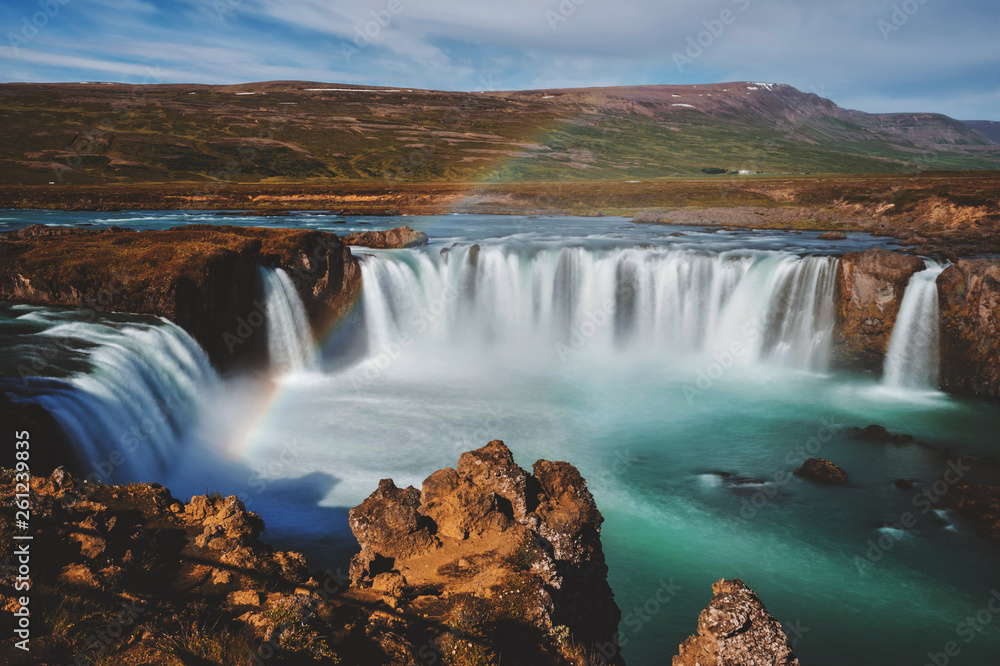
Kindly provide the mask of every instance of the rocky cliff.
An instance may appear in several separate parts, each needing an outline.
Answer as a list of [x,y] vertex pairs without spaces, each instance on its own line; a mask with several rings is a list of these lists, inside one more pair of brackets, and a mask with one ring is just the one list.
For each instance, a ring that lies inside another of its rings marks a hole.
[[792,651],[792,645],[778,621],[768,613],[757,595],[739,579],[723,580],[713,584],[714,595],[709,605],[700,615],[698,621],[698,633],[687,639],[680,647],[678,655],[673,657],[672,666],[747,666],[758,665],[781,666],[798,666],[799,662]]
[[195,225],[159,231],[138,232],[116,228],[100,231],[34,226],[0,235],[0,300],[37,304],[156,315],[171,319],[193,336],[221,369],[262,362],[267,351],[266,328],[259,324],[264,309],[257,265],[283,267],[295,282],[316,331],[350,308],[360,289],[360,268],[347,247],[333,234],[314,231]]
[[939,303],[941,322],[941,387],[951,392],[1000,398],[1000,259],[972,259],[959,261],[945,270],[938,278]]
[[845,253],[839,264],[835,297],[836,320],[832,356],[833,363],[839,367],[880,372],[906,287],[912,275],[924,267],[923,259],[875,248],[859,252]]
[[[362,548],[347,571],[312,571],[301,553],[275,551],[260,539],[265,523],[233,496],[200,495],[183,504],[159,484],[96,485],[77,480],[61,467],[49,477],[31,478],[31,653],[14,650],[9,640],[0,649],[0,663],[111,663],[127,666],[155,663],[371,664],[383,666],[497,664],[576,665],[623,662],[614,655],[594,663],[595,645],[613,646],[620,614],[607,581],[600,536],[601,515],[578,470],[564,462],[537,461],[532,475],[519,468],[502,442],[461,455],[457,469],[439,470],[425,481],[423,491],[398,488],[388,479],[349,516]],[[0,581],[0,607],[8,613],[18,609],[13,554],[15,476],[10,471],[0,474],[0,554],[5,564]]]
[[[531,475],[519,467],[503,442],[494,441],[482,448],[462,455],[456,468],[441,469],[424,480],[422,489],[396,487],[390,479],[384,479],[376,492],[350,512],[350,525],[362,548],[349,567],[353,585],[374,591],[393,607],[400,607],[427,618],[444,616],[453,630],[441,636],[437,647],[464,655],[462,663],[494,663],[501,651],[511,663],[581,663],[598,647],[615,646],[620,613],[606,579],[607,569],[600,541],[602,517],[578,470],[566,462],[537,461]],[[605,650],[613,663],[620,663],[616,649]]]

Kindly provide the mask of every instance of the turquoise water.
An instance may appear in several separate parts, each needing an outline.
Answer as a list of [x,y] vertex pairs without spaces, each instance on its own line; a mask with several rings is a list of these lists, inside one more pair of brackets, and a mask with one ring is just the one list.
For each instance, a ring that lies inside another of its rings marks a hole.
[[[859,234],[839,245],[804,235],[631,225],[620,218],[535,220],[463,216],[348,220],[341,229],[326,220],[305,220],[337,230],[412,225],[438,241],[428,249],[371,253],[360,250],[367,276],[384,269],[387,293],[408,285],[427,325],[415,326],[404,305],[366,293],[368,351],[351,351],[355,365],[264,380],[231,378],[203,407],[199,424],[162,482],[179,495],[215,490],[239,495],[268,522],[267,537],[281,547],[307,550],[315,566],[343,564],[353,549],[345,515],[385,478],[417,486],[433,471],[456,464],[460,453],[503,438],[523,468],[540,458],[569,460],[581,470],[606,520],[602,535],[611,584],[623,613],[624,656],[631,666],[667,663],[711,597],[711,582],[737,576],[752,586],[795,641],[796,652],[806,664],[926,664],[952,640],[960,650],[950,664],[995,664],[1000,653],[1000,617],[987,610],[991,597],[1000,588],[999,545],[980,539],[960,516],[923,503],[892,485],[900,477],[931,484],[960,459],[1000,460],[998,405],[955,398],[930,390],[886,389],[876,376],[833,372],[795,349],[822,349],[822,303],[791,298],[774,276],[792,275],[796,286],[824,269],[822,256],[881,242]],[[638,313],[623,323],[614,316],[567,357],[556,347],[594,304],[612,279],[619,298],[623,266],[634,268],[629,299]],[[778,326],[786,337],[728,361],[712,341],[722,329],[738,336],[744,319],[763,315],[769,332],[808,302],[817,312],[804,326]],[[850,473],[844,487],[819,486],[786,475],[806,457],[828,457]],[[462,292],[435,308],[435,298],[465,279],[439,250],[456,243],[451,255],[467,262],[472,241],[481,244],[475,293]],[[847,429],[873,423],[908,433],[927,444],[897,445],[852,441]],[[691,300],[662,300],[670,272],[690,264],[704,273]],[[92,223],[173,226],[182,213],[109,216],[85,214]],[[710,328],[659,325],[674,322],[671,309],[704,302]],[[648,604],[664,579],[681,588],[669,604]],[[578,286],[578,295],[565,298],[532,286],[554,281]],[[899,523],[908,512],[916,523],[900,531],[882,525]],[[78,214],[46,213],[70,225]],[[223,218],[229,223],[260,223],[256,218]],[[570,301],[568,324],[555,316]],[[304,220],[278,217],[278,224],[297,226]],[[962,622],[979,614],[978,632]],[[639,316],[659,302],[656,318]],[[347,354],[330,343],[324,355]]]

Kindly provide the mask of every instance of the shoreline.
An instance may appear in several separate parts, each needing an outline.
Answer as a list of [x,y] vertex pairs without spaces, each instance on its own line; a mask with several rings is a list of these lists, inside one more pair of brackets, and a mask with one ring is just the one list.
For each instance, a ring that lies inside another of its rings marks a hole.
[[939,256],[953,261],[958,257],[1000,254],[1000,178],[991,172],[929,172],[903,175],[770,176],[666,179],[632,182],[604,181],[489,183],[334,182],[288,183],[185,182],[159,183],[110,183],[99,185],[0,185],[0,209],[116,212],[126,210],[238,211],[250,217],[307,211],[349,216],[439,215],[451,213],[485,215],[541,215],[646,217],[638,222],[822,231],[861,231],[900,239],[911,253]]

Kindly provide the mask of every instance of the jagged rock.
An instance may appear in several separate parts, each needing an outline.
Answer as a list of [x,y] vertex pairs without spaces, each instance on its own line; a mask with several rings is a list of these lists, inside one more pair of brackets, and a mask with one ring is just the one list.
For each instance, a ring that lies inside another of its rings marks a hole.
[[698,632],[681,644],[678,655],[673,657],[672,666],[797,666],[799,662],[792,651],[792,646],[778,621],[768,613],[757,595],[739,579],[723,580],[713,584],[714,596],[708,606],[699,616]]
[[822,234],[818,236],[819,239],[826,240],[846,240],[847,236],[843,232],[835,231],[831,231]]
[[577,640],[600,645],[613,644],[620,613],[606,579],[607,570],[599,537],[602,518],[581,474],[567,462],[536,461],[531,475],[517,465],[509,449],[498,439],[479,449],[462,454],[456,469],[446,468],[427,477],[420,492],[413,488],[399,489],[389,480],[381,481],[378,489],[350,513],[350,524],[363,550],[351,563],[352,583],[397,599],[409,590],[418,598],[417,590],[445,589],[455,597],[453,612],[476,614],[459,604],[461,599],[489,599],[498,594],[518,606],[520,621],[545,634],[555,626],[565,625]]
[[847,482],[848,476],[846,472],[838,466],[828,460],[824,459],[811,458],[806,460],[801,467],[794,470],[794,474],[801,477],[824,483],[833,484],[843,484]]
[[404,226],[384,231],[375,231],[357,232],[343,236],[341,240],[347,245],[358,246],[380,249],[398,249],[428,245],[428,236],[423,232],[414,230],[408,226]]
[[924,261],[919,257],[890,252],[880,248],[844,254],[839,264],[835,294],[836,321],[832,354],[833,360],[838,366],[861,370],[881,371],[893,327],[896,321],[905,290],[912,275],[924,268]]
[[943,389],[964,394],[995,398],[1000,398],[1000,259],[984,259],[962,260],[944,270],[938,279],[941,326],[941,385]]

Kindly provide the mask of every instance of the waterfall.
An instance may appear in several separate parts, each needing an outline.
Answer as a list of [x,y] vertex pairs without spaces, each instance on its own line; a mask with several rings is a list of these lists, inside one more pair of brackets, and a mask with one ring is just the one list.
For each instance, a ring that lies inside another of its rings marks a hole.
[[939,375],[939,321],[938,294],[936,280],[945,267],[927,259],[925,270],[915,273],[908,283],[891,337],[884,365],[884,383],[890,386],[906,388],[937,388]]
[[801,257],[785,252],[735,251],[712,254],[665,248],[528,248],[511,245],[447,248],[367,255],[362,260],[364,313],[370,355],[411,344],[436,345],[448,355],[464,348],[486,353],[507,347],[520,353],[553,354],[602,354],[629,353],[681,355],[699,352],[722,353],[738,345],[744,359],[772,361],[797,368],[820,369],[826,366],[833,324],[833,297],[837,260],[831,257]]
[[103,482],[124,479],[152,480],[172,462],[198,412],[198,408],[218,379],[204,351],[186,332],[168,321],[133,317],[129,322],[113,321],[87,322],[74,320],[74,313],[37,309],[17,319],[42,327],[24,342],[42,348],[51,361],[50,370],[61,377],[27,377],[21,380],[5,379],[0,387],[17,403],[35,403],[46,409],[65,431],[85,466],[93,469]]
[[263,280],[267,322],[268,348],[271,367],[279,372],[288,373],[299,371],[313,366],[317,360],[310,325],[306,316],[305,309],[292,281],[283,269],[259,267],[259,272]]

